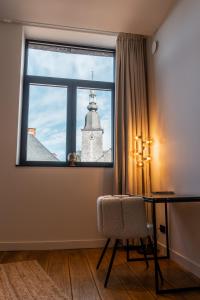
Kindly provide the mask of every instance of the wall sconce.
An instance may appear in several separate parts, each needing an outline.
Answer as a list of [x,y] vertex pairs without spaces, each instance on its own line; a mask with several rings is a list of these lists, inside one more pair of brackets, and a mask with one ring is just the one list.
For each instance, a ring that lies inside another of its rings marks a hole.
[[154,141],[150,138],[143,140],[141,136],[136,136],[135,139],[135,149],[134,154],[137,164],[138,167],[143,167],[146,162],[150,162],[151,160],[150,151],[150,147],[153,142]]

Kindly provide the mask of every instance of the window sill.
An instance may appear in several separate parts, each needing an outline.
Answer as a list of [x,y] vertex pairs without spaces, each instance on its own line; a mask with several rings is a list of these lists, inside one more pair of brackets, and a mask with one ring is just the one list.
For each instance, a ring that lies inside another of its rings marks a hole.
[[76,167],[81,168],[89,167],[96,168],[113,168],[114,165],[113,162],[109,163],[102,163],[84,162],[78,162],[73,166],[68,163],[64,162],[52,162],[54,163],[48,162],[35,162],[37,161],[32,162],[28,161],[30,162],[25,162],[18,164],[14,165],[17,167],[59,167],[76,168]]

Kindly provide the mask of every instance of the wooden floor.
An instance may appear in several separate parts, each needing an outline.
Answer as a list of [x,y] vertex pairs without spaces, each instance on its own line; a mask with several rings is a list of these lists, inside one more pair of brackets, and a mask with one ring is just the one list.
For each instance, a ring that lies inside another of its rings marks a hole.
[[[119,250],[113,268],[107,290],[103,287],[104,279],[110,253],[108,253],[98,271],[96,269],[96,265],[100,251],[99,249],[84,249],[80,250],[65,250],[43,251],[29,251],[7,252],[0,252],[0,263],[14,262],[24,260],[37,260],[44,269],[69,299],[80,300],[80,299],[91,300],[101,299],[130,300],[130,299],[137,300],[170,299],[186,299],[195,300],[200,299],[200,292],[191,292],[160,296],[156,296],[154,290],[153,264],[150,262],[150,268],[147,270],[144,262],[132,262],[126,263],[124,251]],[[200,284],[199,280],[190,273],[186,272],[181,269],[173,261],[164,260],[160,263],[164,275],[166,287],[185,286],[196,283]]]

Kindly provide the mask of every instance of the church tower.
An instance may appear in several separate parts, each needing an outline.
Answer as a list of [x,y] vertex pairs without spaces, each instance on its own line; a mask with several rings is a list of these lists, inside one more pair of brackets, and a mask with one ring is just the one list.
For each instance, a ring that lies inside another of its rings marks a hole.
[[82,130],[82,140],[81,157],[81,161],[84,162],[94,162],[98,161],[102,158],[103,154],[103,129],[101,128],[100,119],[98,112],[97,113],[98,107],[96,101],[96,95],[94,90],[90,90],[89,99],[89,104],[87,107],[88,111],[85,117],[85,125],[83,129]]

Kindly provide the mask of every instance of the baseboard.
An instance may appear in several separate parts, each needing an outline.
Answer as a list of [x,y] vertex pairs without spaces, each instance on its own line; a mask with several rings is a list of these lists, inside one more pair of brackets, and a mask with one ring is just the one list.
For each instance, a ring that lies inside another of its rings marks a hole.
[[[196,262],[185,256],[178,252],[173,249],[170,248],[170,255],[171,259],[178,263],[179,265],[188,271],[192,273],[198,277],[200,278],[200,264],[199,264]],[[160,247],[166,248],[166,247],[163,243],[159,242],[158,243]]]
[[50,241],[25,241],[5,242],[0,242],[0,251],[9,251],[28,250],[42,250],[63,249],[71,249],[90,248],[94,248],[103,247],[105,243],[105,239],[98,239],[96,240],[70,240]]

